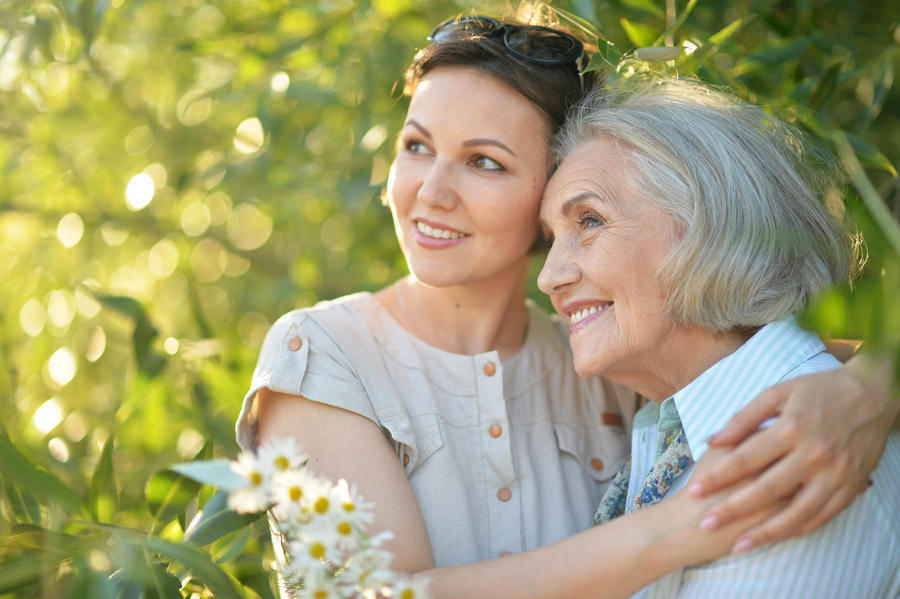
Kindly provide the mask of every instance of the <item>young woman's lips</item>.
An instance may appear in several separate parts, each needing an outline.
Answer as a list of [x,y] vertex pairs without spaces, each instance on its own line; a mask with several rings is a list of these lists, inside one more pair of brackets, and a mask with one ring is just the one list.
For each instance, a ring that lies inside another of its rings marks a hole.
[[603,301],[584,301],[564,307],[564,313],[568,315],[570,325],[569,328],[570,335],[586,327],[602,315],[614,303]]
[[418,245],[427,249],[446,249],[460,244],[467,239],[470,235],[434,222],[419,220],[414,220],[415,234],[415,239]]

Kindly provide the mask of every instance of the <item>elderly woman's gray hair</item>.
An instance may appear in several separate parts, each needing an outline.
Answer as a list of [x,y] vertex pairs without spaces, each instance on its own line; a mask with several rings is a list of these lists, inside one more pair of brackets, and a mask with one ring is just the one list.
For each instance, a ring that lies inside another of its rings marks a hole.
[[623,152],[633,190],[658,204],[678,222],[683,233],[657,276],[666,299],[669,317],[679,324],[700,326],[714,331],[759,327],[802,308],[811,297],[832,284],[847,283],[856,266],[852,236],[831,217],[819,196],[828,178],[814,173],[798,133],[763,111],[696,82],[681,80],[627,83],[617,92],[600,92],[588,97],[573,113],[555,140],[560,161],[584,141],[602,137],[612,138]]

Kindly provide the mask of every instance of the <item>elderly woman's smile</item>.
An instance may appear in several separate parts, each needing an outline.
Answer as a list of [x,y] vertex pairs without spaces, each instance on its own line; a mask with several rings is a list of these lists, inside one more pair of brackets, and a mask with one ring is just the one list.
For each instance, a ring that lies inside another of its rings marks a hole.
[[[556,310],[569,322],[570,340],[576,368],[581,376],[603,375],[633,387],[648,396],[664,399],[708,366],[709,351],[695,352],[704,362],[689,366],[693,360],[685,360],[684,347],[696,347],[703,334],[697,327],[682,326],[670,321],[657,275],[680,237],[681,224],[633,185],[638,175],[629,160],[632,151],[607,136],[587,141],[567,157],[547,185],[540,217],[553,244],[538,280],[539,287],[550,296]],[[741,341],[725,345],[731,352]]]

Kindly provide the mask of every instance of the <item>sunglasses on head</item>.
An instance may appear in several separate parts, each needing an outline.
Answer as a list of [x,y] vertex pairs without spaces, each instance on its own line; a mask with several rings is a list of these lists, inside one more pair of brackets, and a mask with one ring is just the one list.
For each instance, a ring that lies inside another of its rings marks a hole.
[[475,36],[494,37],[502,36],[505,47],[512,54],[533,63],[548,65],[559,65],[571,62],[579,63],[583,52],[583,44],[569,34],[548,27],[505,24],[487,16],[462,16],[444,21],[435,28],[427,39],[432,42],[439,42]]

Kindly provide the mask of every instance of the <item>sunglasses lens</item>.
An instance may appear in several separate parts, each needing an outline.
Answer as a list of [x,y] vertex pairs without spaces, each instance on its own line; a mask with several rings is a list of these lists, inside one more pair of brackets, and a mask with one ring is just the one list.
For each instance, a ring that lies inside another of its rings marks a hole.
[[468,16],[455,19],[451,19],[437,26],[428,39],[433,42],[440,42],[457,38],[484,34],[498,28],[500,25],[497,21],[488,17],[476,16]]
[[564,63],[578,58],[582,51],[581,44],[575,39],[556,31],[533,27],[521,27],[508,32],[506,36],[507,47],[512,51],[522,56],[535,61],[550,63]]

